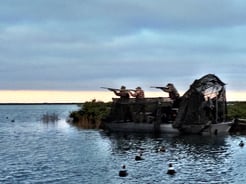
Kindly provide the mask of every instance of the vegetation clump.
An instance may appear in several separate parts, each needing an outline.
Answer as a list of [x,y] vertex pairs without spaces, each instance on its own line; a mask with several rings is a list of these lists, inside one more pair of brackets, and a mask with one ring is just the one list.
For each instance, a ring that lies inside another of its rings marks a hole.
[[77,126],[82,128],[93,129],[97,129],[102,128],[102,119],[107,118],[105,117],[109,114],[111,105],[112,104],[111,102],[107,103],[99,101],[93,100],[92,101],[83,103],[79,109],[80,110],[71,112],[69,117],[73,120],[72,121],[71,123]]
[[45,113],[47,114],[43,114],[41,118],[42,121],[46,123],[51,122],[55,122],[59,120],[58,114],[54,113]]
[[241,133],[245,134],[246,132],[246,102],[229,102],[227,106],[228,108],[228,118],[234,120],[234,124],[232,126],[230,130],[230,132],[235,133]]
[[228,102],[227,106],[228,110],[228,118],[231,119],[238,118],[242,119],[246,119],[246,102]]

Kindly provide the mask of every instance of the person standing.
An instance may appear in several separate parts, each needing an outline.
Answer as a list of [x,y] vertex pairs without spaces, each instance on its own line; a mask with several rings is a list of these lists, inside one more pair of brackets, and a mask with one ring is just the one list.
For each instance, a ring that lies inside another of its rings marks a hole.
[[121,101],[128,101],[128,100],[130,97],[129,92],[127,91],[125,86],[121,86],[121,89],[119,91],[115,90],[112,91],[114,92],[116,96],[120,96]]
[[169,83],[165,86],[167,87],[160,88],[165,92],[166,92],[169,94],[169,98],[173,100],[173,108],[175,108],[179,107],[180,101],[181,100],[180,95],[175,87],[172,83]]
[[144,91],[140,88],[142,87],[137,87],[134,93],[133,93],[130,91],[131,96],[136,98],[136,100],[139,100],[144,99],[145,95],[144,96]]
[[130,94],[133,98],[134,96],[136,100],[135,105],[135,109],[136,115],[144,114],[143,115],[143,121],[146,122],[145,109],[145,102],[144,97],[145,99],[144,89],[143,91],[141,87],[137,87],[134,93],[130,91]]
[[173,100],[177,100],[180,96],[177,90],[172,83],[169,83],[165,86],[167,87],[162,88],[163,91],[169,93],[169,98],[171,98]]
[[120,117],[123,118],[124,122],[128,121],[126,120],[132,121],[132,116],[130,111],[129,102],[130,97],[129,92],[129,91],[125,89],[127,88],[125,86],[121,86],[121,89],[119,90],[114,90],[112,91],[116,94],[115,95],[120,97],[119,101],[117,101],[116,106],[116,110],[117,108],[120,112]]

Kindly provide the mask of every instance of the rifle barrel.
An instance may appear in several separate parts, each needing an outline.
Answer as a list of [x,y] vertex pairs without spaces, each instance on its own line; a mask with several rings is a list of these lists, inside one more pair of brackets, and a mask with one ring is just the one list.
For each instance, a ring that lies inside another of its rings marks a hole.
[[110,88],[106,87],[102,87],[100,88],[106,89],[110,91],[115,91],[120,89]]
[[105,89],[109,89],[111,88],[105,87],[101,87],[100,88]]
[[127,91],[134,91],[135,92],[137,90],[133,89],[127,89]]
[[149,87],[152,88],[161,88],[159,89],[164,88],[166,87],[154,86]]
[[149,88],[154,88],[163,90],[168,88],[161,86],[152,86]]

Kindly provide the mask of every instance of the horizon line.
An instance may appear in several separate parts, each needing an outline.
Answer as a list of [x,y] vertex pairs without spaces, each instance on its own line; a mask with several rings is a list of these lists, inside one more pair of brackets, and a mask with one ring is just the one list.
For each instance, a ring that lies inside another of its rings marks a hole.
[[[109,102],[113,100],[111,99],[117,97],[112,92],[108,91],[23,91],[10,91],[12,90],[4,91],[0,90],[0,104],[29,104],[35,104],[40,103],[38,104],[49,103],[57,104],[62,103],[68,104],[70,103],[75,104],[73,103],[78,104],[94,100],[98,101]],[[246,101],[246,92],[233,92],[227,91],[226,95],[227,101]],[[149,91],[145,91],[145,96],[146,98],[151,97],[168,97],[168,94],[161,91],[155,91],[157,92]],[[181,97],[183,94],[183,92],[180,92]]]

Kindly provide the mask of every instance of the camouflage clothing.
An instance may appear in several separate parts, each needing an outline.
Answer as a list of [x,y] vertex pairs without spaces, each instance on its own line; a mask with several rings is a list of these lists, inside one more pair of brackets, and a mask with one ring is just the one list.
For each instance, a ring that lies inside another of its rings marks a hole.
[[121,89],[118,91],[114,90],[115,95],[120,96],[120,98],[118,102],[116,104],[116,108],[119,112],[119,114],[123,115],[123,117],[119,116],[120,119],[124,118],[123,119],[125,123],[127,120],[132,121],[132,116],[129,105],[128,104],[128,103],[130,96],[128,91],[127,91],[125,86],[121,86]]
[[[143,120],[144,122],[146,121],[145,108],[145,101],[144,96],[145,98],[144,91],[140,88],[142,87],[137,87],[135,92],[134,93],[130,92],[131,96],[135,97],[136,98],[136,102],[134,108],[135,106],[134,111],[135,111],[137,116],[139,116],[141,114],[142,114],[141,116],[143,116]],[[138,121],[140,120],[135,120]]]
[[145,97],[144,92],[139,86],[138,89],[137,87],[135,93],[131,93],[130,91],[131,96],[135,97],[137,99],[143,99]]
[[173,100],[174,100],[178,99],[180,95],[179,94],[173,84],[169,83],[170,84],[166,84],[168,85],[164,88],[163,89],[164,92],[168,92],[169,93],[169,97]]
[[126,89],[125,86],[122,86],[120,90],[121,91],[114,91],[115,95],[120,96],[121,100],[128,100],[130,97],[129,93]]

